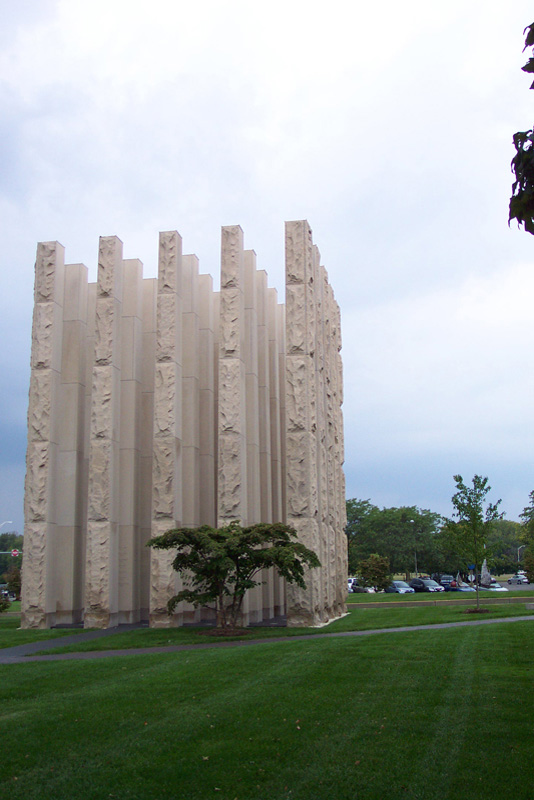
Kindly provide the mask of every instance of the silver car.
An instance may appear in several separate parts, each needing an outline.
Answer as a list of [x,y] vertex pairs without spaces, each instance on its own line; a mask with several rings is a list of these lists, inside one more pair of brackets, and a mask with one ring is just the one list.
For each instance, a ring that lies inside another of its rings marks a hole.
[[525,575],[521,575],[517,574],[509,578],[507,582],[509,584],[527,584],[529,583],[528,579]]

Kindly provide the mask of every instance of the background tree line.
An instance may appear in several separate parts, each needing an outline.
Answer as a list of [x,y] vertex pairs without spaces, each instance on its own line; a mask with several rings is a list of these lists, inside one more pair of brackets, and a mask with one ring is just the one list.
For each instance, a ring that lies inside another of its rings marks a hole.
[[[349,575],[355,574],[358,563],[375,553],[389,559],[392,574],[431,574],[435,572],[455,574],[459,571],[465,573],[468,566],[464,555],[449,527],[449,521],[432,511],[411,506],[380,508],[372,504],[370,500],[350,499],[347,503],[347,526]],[[518,551],[526,542],[526,526],[514,521],[495,519],[488,530],[484,555],[493,574],[514,573],[518,567]],[[531,526],[534,534],[534,494],[533,494]],[[519,550],[522,557],[525,551]]]

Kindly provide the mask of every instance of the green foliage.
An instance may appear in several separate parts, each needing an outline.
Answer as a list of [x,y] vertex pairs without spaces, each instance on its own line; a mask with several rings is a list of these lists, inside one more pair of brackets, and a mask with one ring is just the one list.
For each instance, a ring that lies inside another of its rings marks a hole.
[[[512,194],[509,207],[509,225],[512,219],[517,220],[518,226],[523,225],[526,231],[534,235],[534,129],[515,133],[512,140],[517,153],[512,160],[511,165],[515,178],[512,188]],[[534,23],[525,28],[523,33],[527,32],[524,50],[528,47],[534,47]],[[534,73],[534,58],[531,57],[521,69],[528,73]],[[534,89],[534,81],[529,88]]]
[[464,557],[466,562],[470,561],[475,564],[475,577],[477,585],[477,606],[478,604],[478,579],[486,542],[493,523],[504,515],[497,510],[501,500],[494,504],[487,502],[486,498],[491,489],[488,482],[488,478],[475,475],[472,480],[472,487],[466,486],[461,475],[455,475],[454,480],[456,484],[457,491],[452,498],[454,509],[453,516],[457,520],[448,522],[446,528],[455,550]]
[[528,506],[525,507],[519,516],[522,521],[522,534],[521,538],[524,543],[528,545],[530,544],[534,545],[534,490],[530,492],[529,497],[530,502]]
[[5,597],[0,595],[0,613],[7,611],[10,606],[10,601]]
[[441,516],[428,510],[421,510],[416,507],[386,508],[381,509],[366,500],[351,499],[346,502],[349,570],[349,574],[355,574],[359,562],[375,553],[388,559],[392,573],[407,572],[414,570],[416,560],[419,568],[431,572],[436,568],[439,557],[436,547],[437,537],[441,522]]
[[523,562],[524,568],[526,572],[529,583],[534,583],[534,549],[531,545],[524,553]]
[[22,551],[23,547],[23,536],[14,531],[8,532],[0,533],[0,552],[7,554],[0,555],[0,578],[15,565],[21,568],[22,558],[22,554],[14,559],[9,552],[15,549]]
[[390,570],[389,559],[374,553],[366,559],[359,562],[356,568],[355,573],[362,585],[366,587],[373,587],[379,590],[384,590],[391,583],[392,577]]
[[13,564],[10,569],[5,573],[5,578],[9,592],[15,595],[17,599],[20,599],[21,589],[21,572],[20,568]]
[[247,590],[262,584],[254,577],[262,570],[274,567],[287,582],[306,588],[303,570],[321,566],[317,555],[298,541],[296,531],[291,527],[280,523],[255,525],[243,528],[237,521],[217,529],[205,525],[194,529],[182,528],[170,530],[146,543],[157,549],[176,549],[173,568],[181,574],[186,587],[167,602],[169,615],[180,601],[187,601],[197,607],[209,607],[212,602],[215,606],[218,627],[235,628],[240,618],[242,603]]

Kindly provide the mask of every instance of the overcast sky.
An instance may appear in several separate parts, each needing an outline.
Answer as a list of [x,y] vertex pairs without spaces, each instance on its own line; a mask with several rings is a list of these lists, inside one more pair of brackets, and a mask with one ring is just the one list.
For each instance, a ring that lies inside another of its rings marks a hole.
[[178,229],[185,251],[198,254],[202,271],[219,278],[220,226],[240,223],[261,267],[283,296],[283,221],[307,218],[341,307],[345,380],[345,437],[347,497],[368,498],[379,506],[417,505],[450,516],[454,473],[487,475],[508,519],[516,519],[534,488],[533,359],[534,237],[507,225],[513,133],[533,126],[533,93],[523,72],[523,28],[534,20],[527,0],[450,0],[446,3],[272,0],[267,5],[241,0],[0,0],[0,131],[1,309],[0,522],[14,520],[2,530],[21,530],[35,251],[37,241],[58,240],[66,247],[66,262],[85,262],[94,281],[99,235],[117,234],[123,241],[125,258],[142,258],[145,278],[156,275],[158,230]]

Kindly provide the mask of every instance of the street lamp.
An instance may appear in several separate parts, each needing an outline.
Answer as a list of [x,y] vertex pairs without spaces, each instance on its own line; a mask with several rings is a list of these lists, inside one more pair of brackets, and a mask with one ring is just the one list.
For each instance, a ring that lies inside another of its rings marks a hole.
[[5,521],[0,524],[0,530],[2,526],[3,528],[3,525],[9,524],[13,524],[13,522],[11,521]]
[[[416,578],[418,574],[417,561],[416,540],[416,535],[415,527],[413,528],[414,538],[414,558],[415,572],[415,576]],[[408,521],[413,525],[415,525],[415,520],[412,519]]]
[[524,545],[521,545],[517,550],[517,558],[519,564],[520,558],[520,553],[521,549],[525,548],[526,547],[525,543]]

